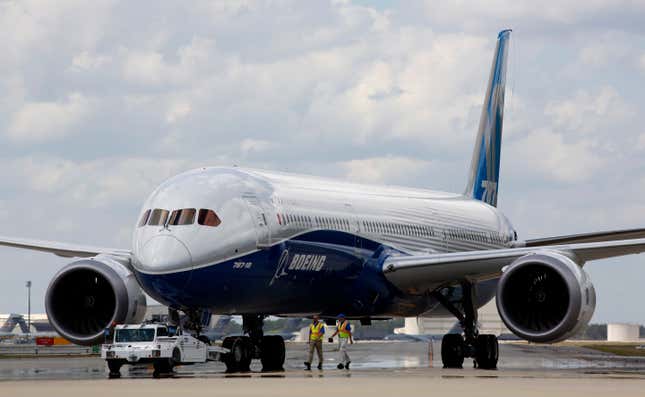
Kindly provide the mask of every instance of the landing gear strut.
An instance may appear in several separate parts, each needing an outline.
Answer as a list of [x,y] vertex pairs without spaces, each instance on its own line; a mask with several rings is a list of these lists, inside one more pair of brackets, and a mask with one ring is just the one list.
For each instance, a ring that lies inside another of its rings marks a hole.
[[479,334],[477,324],[478,315],[474,304],[476,291],[474,285],[470,283],[462,283],[463,298],[462,301],[463,313],[449,300],[442,294],[438,291],[432,295],[458,319],[463,330],[463,336],[459,334],[448,334],[443,337],[441,352],[444,368],[463,368],[464,358],[469,357],[474,358],[474,367],[482,369],[496,369],[498,360],[498,343],[496,335]]
[[243,315],[243,332],[248,335],[242,336],[226,337],[223,342],[223,347],[229,349],[230,353],[223,358],[227,368],[227,372],[246,372],[250,370],[250,366],[252,359],[261,359],[263,373],[264,372],[282,371],[285,360],[285,345],[282,336],[263,335],[263,315]]

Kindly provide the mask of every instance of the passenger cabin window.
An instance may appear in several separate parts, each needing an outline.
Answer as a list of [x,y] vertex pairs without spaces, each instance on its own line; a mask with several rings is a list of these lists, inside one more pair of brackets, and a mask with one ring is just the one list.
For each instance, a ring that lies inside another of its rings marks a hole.
[[141,227],[146,225],[150,216],[151,211],[152,210],[148,209],[142,215],[138,224],[138,227]]
[[178,225],[191,225],[194,223],[196,212],[196,210],[191,208],[186,208],[184,209],[174,210],[170,216],[169,225],[177,226]]
[[198,222],[201,225],[215,227],[221,225],[221,220],[214,211],[207,209],[199,209]]
[[165,225],[169,214],[169,211],[164,209],[154,209],[151,213],[148,221],[148,225]]

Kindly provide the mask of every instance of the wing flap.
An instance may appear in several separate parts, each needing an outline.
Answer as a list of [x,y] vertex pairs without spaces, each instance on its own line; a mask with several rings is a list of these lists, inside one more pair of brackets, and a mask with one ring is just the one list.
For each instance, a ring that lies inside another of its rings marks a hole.
[[5,246],[51,253],[61,257],[67,257],[69,258],[78,257],[82,258],[87,257],[92,257],[101,254],[108,254],[121,257],[130,257],[131,254],[129,250],[120,249],[104,248],[57,242],[6,237],[0,236],[0,246]]

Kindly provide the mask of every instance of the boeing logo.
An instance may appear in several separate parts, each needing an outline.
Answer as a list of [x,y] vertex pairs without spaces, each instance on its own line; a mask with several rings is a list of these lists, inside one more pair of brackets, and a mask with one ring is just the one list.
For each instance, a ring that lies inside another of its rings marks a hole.
[[273,277],[269,283],[269,286],[273,285],[274,282],[281,277],[287,274],[285,270],[287,269],[287,265],[289,260],[289,252],[288,250],[284,250],[281,255],[277,266],[276,271]]
[[269,283],[269,285],[273,285],[276,280],[288,274],[288,271],[301,271],[318,272],[322,270],[326,261],[327,257],[326,255],[305,254],[296,254],[291,258],[288,250],[284,250],[279,259],[275,274]]
[[322,269],[327,258],[327,255],[312,255],[296,254],[293,258],[289,266],[288,270],[313,271],[318,272]]

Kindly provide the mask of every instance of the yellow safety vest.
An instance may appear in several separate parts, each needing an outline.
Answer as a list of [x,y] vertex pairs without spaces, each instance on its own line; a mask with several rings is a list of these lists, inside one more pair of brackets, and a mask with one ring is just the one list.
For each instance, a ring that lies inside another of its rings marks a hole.
[[310,340],[316,341],[322,339],[323,335],[322,331],[324,326],[322,322],[318,322],[317,324],[313,324],[313,322],[310,326]]
[[338,334],[340,338],[349,338],[349,332],[347,331],[348,321],[346,320],[341,323],[339,323],[338,330]]

